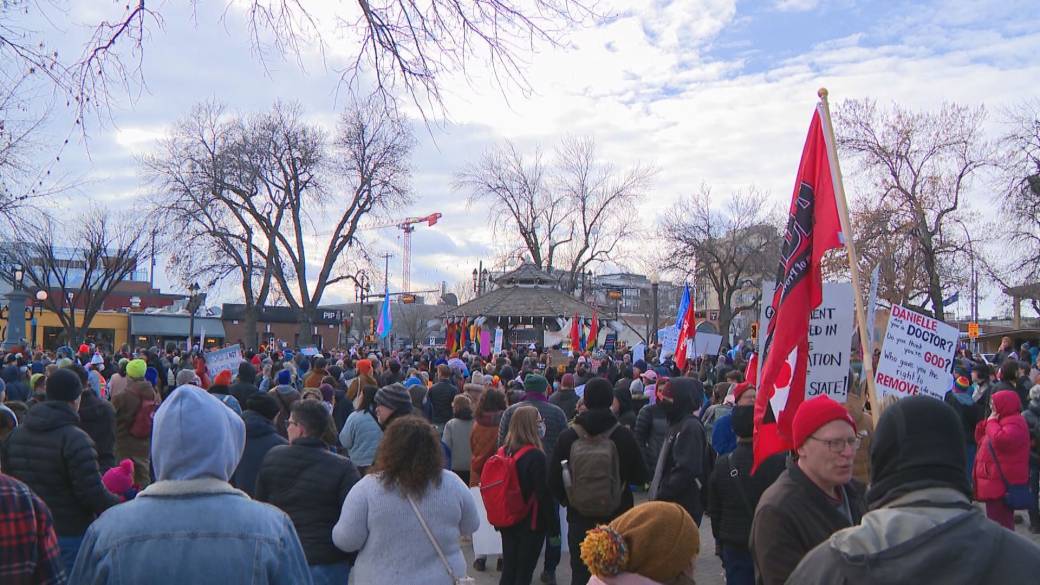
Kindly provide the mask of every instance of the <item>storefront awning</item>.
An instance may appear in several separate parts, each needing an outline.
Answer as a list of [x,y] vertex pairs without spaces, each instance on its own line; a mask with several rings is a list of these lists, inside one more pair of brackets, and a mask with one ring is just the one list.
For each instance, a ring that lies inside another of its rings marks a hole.
[[[180,315],[130,314],[130,335],[137,336],[177,337],[187,338],[189,334],[190,316]],[[197,336],[204,332],[206,338],[225,338],[225,333],[222,321],[216,318],[204,318],[196,317],[194,321],[194,329],[193,334]]]

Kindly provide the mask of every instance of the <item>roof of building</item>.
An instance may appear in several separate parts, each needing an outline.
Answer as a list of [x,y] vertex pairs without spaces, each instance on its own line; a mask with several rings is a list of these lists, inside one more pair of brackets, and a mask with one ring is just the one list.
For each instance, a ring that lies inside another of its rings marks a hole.
[[498,288],[456,307],[445,307],[442,317],[465,317],[510,318],[515,319],[526,318],[555,319],[559,317],[567,318],[577,314],[583,317],[591,317],[595,311],[593,307],[574,298],[570,295],[554,288],[538,286],[513,285]]

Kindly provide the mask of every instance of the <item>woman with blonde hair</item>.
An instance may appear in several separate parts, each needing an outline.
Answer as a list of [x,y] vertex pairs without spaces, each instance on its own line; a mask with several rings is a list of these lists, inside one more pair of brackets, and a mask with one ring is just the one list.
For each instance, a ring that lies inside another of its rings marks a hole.
[[499,585],[530,585],[548,531],[553,536],[559,535],[559,527],[556,515],[551,513],[554,503],[547,488],[547,459],[542,446],[542,440],[545,434],[545,425],[538,410],[532,406],[520,406],[511,417],[503,446],[497,451],[496,456],[513,458],[523,500],[529,503],[529,513],[515,525],[499,528],[502,538],[502,572]]

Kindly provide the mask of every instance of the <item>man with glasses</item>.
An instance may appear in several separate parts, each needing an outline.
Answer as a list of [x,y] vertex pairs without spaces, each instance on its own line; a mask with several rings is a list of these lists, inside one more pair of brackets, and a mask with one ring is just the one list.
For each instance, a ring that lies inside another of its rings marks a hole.
[[792,422],[792,459],[777,481],[764,492],[756,510],[751,530],[750,546],[758,575],[758,581],[766,585],[781,585],[808,552],[838,530],[858,524],[864,512],[863,486],[852,479],[854,457],[860,442],[853,419],[841,404],[826,396],[819,396],[801,404]]

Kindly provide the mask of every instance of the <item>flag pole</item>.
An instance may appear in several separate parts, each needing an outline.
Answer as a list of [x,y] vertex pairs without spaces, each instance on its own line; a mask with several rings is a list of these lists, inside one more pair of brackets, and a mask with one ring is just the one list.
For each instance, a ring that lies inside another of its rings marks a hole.
[[854,296],[855,309],[863,357],[863,369],[867,382],[868,397],[871,405],[871,414],[875,428],[877,428],[881,407],[877,398],[872,361],[873,355],[873,348],[867,332],[866,319],[861,292],[858,261],[840,165],[837,153],[828,99],[829,91],[825,88],[819,88],[818,93],[823,113],[824,135],[830,161],[830,165],[840,223],[845,241]]

